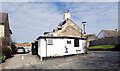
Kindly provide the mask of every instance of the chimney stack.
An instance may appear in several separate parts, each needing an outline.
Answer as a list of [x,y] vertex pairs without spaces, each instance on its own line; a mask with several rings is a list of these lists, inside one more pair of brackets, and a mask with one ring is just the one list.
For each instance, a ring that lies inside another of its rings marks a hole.
[[71,19],[71,14],[69,13],[69,9],[66,13],[65,11],[64,18],[64,20]]

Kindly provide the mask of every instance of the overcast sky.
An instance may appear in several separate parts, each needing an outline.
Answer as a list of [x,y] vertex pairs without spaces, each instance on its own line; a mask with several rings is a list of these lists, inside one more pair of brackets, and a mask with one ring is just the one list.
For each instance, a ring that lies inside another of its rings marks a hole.
[[96,34],[96,35],[102,30],[113,30],[117,28],[118,28],[118,3],[116,2],[7,2],[9,3],[5,2],[7,3],[2,3],[2,12],[8,12],[9,18],[10,27],[13,33],[12,36],[14,41],[17,42],[29,42],[34,41],[34,40],[45,32],[47,32],[51,31],[55,28],[56,28],[59,23],[64,20],[63,19],[64,11],[70,10],[71,15],[72,15],[71,19],[81,28],[83,29],[82,22],[84,19],[87,23],[86,24],[86,30],[87,34]]

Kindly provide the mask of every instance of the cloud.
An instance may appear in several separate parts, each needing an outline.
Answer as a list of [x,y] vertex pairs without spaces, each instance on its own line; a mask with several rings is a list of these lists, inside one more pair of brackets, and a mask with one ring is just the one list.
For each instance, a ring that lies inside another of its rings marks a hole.
[[1,2],[116,2],[120,1],[120,0],[1,0]]
[[105,29],[112,30],[116,29],[118,25],[118,17],[117,19],[118,13],[118,7],[117,2],[52,2],[54,3],[50,2],[11,2],[7,3],[3,3],[3,10],[1,11],[8,12],[9,14],[9,16],[10,26],[13,32],[13,36],[15,40],[16,41],[20,42],[24,42],[28,41],[29,42],[35,40],[38,36],[43,35],[43,33],[47,31],[47,32],[52,31],[52,29],[56,28],[59,23],[63,20],[63,10],[65,10],[65,11],[69,9],[72,16],[72,20],[80,27],[83,28],[82,23],[83,20],[86,20],[87,24],[86,25],[86,32],[89,34],[98,34],[101,30]]
[[86,29],[87,33],[93,33],[98,34],[99,32],[100,31],[104,29],[105,30],[113,30],[117,28],[118,26],[118,3],[114,2],[106,2],[108,3],[104,2],[87,2],[89,3],[84,2],[80,3],[82,2],[75,3],[72,2],[68,3],[63,4],[65,5],[65,8],[69,9],[71,13],[73,18],[72,18],[76,23],[78,25],[82,28],[83,28],[82,23],[83,20],[86,20],[87,24],[86,25]]
[[[43,35],[44,32],[46,31],[50,31],[58,25],[61,20],[62,22],[62,17],[64,16],[60,14],[57,10],[57,9],[56,5],[55,5],[51,3],[3,3],[3,11],[8,12],[9,14],[11,28],[13,32],[13,35],[16,41],[22,42],[31,41],[35,40],[38,36]],[[53,8],[50,8],[51,7]]]

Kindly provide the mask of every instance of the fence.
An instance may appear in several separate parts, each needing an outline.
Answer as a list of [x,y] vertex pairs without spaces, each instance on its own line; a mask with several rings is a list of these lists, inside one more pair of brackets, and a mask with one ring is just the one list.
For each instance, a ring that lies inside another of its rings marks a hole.
[[105,45],[111,45],[115,44],[120,43],[120,36],[118,37],[112,37],[101,39],[90,41],[90,46]]

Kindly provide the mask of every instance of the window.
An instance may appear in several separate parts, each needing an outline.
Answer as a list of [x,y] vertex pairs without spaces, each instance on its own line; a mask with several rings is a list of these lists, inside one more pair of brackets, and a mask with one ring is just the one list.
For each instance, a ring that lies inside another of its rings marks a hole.
[[67,41],[67,44],[71,44],[71,41]]
[[53,45],[53,40],[52,39],[48,39],[48,45]]
[[74,39],[74,47],[79,47],[79,39]]

